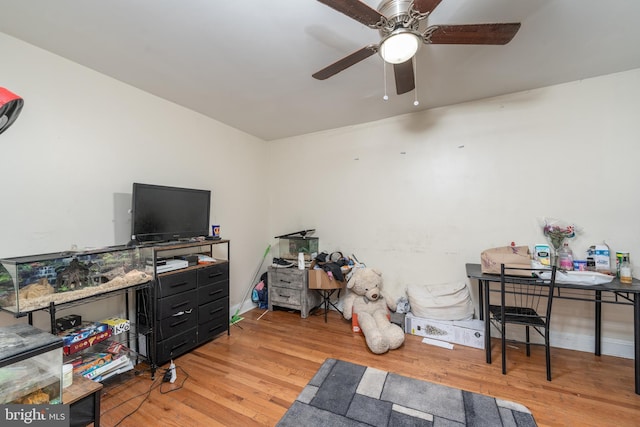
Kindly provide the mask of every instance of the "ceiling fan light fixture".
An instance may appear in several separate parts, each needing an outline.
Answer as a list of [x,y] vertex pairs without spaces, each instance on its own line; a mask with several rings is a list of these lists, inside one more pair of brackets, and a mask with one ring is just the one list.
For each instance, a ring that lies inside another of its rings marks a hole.
[[401,28],[394,31],[381,42],[379,49],[380,55],[386,63],[397,64],[404,63],[415,55],[419,48],[421,40],[417,34],[410,30]]

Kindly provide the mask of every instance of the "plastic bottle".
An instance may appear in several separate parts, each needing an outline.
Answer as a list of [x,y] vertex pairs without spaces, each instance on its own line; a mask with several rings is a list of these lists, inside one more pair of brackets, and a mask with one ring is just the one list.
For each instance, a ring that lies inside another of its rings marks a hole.
[[304,270],[305,268],[305,261],[304,254],[303,252],[299,252],[298,255],[298,269],[300,270]]
[[631,268],[628,256],[624,256],[620,264],[620,282],[626,284],[631,284],[633,279],[632,280]]
[[573,270],[573,254],[571,249],[569,248],[568,243],[564,243],[563,247],[560,248],[558,252],[559,262],[559,268],[565,270]]

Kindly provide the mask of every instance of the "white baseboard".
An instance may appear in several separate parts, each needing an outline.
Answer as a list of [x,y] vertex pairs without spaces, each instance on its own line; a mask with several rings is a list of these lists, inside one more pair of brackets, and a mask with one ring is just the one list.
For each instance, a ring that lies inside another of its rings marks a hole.
[[257,304],[252,302],[253,301],[247,300],[249,301],[245,301],[240,307],[240,304],[237,304],[231,307],[230,306],[230,311],[231,315],[235,314],[239,307],[240,309],[238,314],[242,314],[257,307]]
[[[590,335],[584,335],[554,332],[552,328],[550,342],[552,347],[581,351],[592,353],[595,351],[595,337]],[[622,340],[604,337],[601,338],[601,354],[631,359],[634,359],[634,345],[633,341]],[[532,332],[532,340],[542,343],[542,339],[537,339],[536,334]],[[499,338],[499,334],[492,328],[492,337]],[[524,340],[524,332],[516,339]]]
[[[595,349],[595,336],[560,333],[554,333],[552,328],[550,343],[552,347],[556,347],[593,353]],[[601,354],[632,359],[634,358],[634,345],[633,341],[629,341],[610,338],[602,337],[601,342]]]

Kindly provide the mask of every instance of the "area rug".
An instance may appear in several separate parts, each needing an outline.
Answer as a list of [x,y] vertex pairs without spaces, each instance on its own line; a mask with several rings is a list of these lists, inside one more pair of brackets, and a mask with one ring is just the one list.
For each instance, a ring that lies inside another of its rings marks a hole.
[[520,404],[398,375],[380,370],[335,359],[327,359],[278,423],[279,427],[294,426],[426,426],[431,427],[476,426],[536,426],[536,422],[528,409]]

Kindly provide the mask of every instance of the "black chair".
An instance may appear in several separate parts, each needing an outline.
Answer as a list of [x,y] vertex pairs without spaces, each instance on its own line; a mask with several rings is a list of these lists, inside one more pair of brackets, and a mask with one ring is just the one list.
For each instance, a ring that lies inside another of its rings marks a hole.
[[[489,311],[491,318],[491,323],[499,330],[501,337],[502,361],[502,373],[506,375],[506,342],[517,342],[526,344],[526,354],[530,357],[530,345],[543,345],[538,342],[532,342],[530,338],[531,327],[543,337],[546,355],[546,366],[547,380],[551,382],[551,375],[549,333],[552,306],[556,273],[556,267],[545,269],[510,268],[502,264],[501,271],[500,305],[489,305]],[[525,341],[506,337],[507,325],[521,325],[525,327]]]

